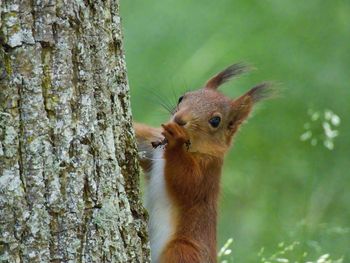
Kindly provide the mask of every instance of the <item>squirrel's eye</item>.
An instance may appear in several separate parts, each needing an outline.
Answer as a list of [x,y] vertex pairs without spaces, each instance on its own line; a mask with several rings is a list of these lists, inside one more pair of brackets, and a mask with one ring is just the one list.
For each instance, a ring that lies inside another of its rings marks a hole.
[[180,104],[183,99],[184,96],[181,96],[178,100],[178,104]]
[[212,127],[217,128],[219,126],[221,119],[219,116],[216,116],[212,118],[209,120],[209,122]]

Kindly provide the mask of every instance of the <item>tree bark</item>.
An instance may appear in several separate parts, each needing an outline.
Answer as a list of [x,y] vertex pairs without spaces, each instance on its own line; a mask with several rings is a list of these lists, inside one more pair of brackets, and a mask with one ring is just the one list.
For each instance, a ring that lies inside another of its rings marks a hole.
[[119,14],[119,4],[117,0],[0,0],[0,195],[0,262],[149,262],[149,253],[145,211],[140,200],[137,154],[132,126],[129,96]]

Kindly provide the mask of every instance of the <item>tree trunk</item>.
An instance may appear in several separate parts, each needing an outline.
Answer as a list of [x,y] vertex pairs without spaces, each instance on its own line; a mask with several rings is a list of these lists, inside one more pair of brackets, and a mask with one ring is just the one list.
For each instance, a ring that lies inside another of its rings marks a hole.
[[145,214],[140,200],[137,155],[132,127],[129,96],[122,40],[118,0],[96,0],[0,0],[0,195],[0,262],[149,262],[149,256]]

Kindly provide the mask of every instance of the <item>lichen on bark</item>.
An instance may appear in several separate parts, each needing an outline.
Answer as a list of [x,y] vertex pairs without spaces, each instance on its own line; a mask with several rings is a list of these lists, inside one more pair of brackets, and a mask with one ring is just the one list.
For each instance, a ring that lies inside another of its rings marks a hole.
[[145,212],[141,203],[138,182],[139,171],[134,135],[132,129],[129,94],[122,40],[118,0],[94,1],[35,0],[31,1],[8,0],[0,2],[0,262],[149,262],[149,253]]

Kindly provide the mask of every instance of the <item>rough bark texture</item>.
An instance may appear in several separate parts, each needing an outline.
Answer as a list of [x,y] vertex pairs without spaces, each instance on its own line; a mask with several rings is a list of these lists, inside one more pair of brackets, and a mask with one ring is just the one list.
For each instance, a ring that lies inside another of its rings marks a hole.
[[118,0],[93,1],[85,0],[0,0],[0,194],[0,262],[147,262],[149,257],[145,215],[139,196],[138,179],[139,171],[131,122],[130,106],[124,56],[121,45],[122,41]]

